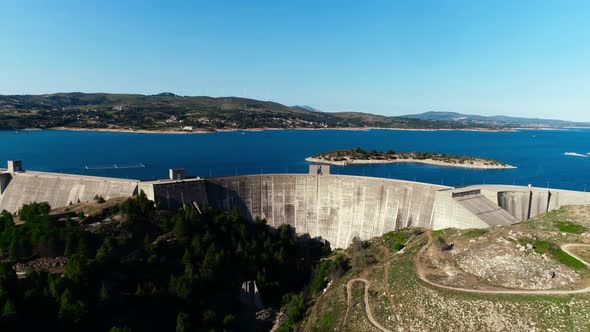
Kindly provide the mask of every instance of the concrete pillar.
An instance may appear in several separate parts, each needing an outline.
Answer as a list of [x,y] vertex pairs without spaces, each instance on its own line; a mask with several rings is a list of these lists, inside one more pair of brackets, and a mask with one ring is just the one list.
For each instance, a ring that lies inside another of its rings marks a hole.
[[169,179],[174,180],[183,180],[185,177],[185,170],[183,169],[170,169],[169,172]]
[[18,160],[9,160],[8,163],[8,171],[9,173],[13,173],[22,172],[23,170],[22,165],[22,161]]
[[309,174],[312,175],[329,175],[330,173],[330,167],[329,165],[325,165],[321,164],[323,165],[309,165]]

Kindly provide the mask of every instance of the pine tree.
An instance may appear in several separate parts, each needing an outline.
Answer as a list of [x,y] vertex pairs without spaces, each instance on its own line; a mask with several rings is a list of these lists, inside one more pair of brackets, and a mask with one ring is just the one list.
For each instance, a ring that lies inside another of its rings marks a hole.
[[14,319],[16,316],[16,310],[13,303],[9,300],[6,300],[6,301],[2,309],[2,318],[5,319]]
[[102,283],[102,284],[99,295],[99,301],[103,304],[104,304],[108,303],[110,299],[110,295],[107,288],[106,288],[104,283]]
[[190,323],[190,318],[188,314],[183,312],[179,312],[177,316],[176,331],[177,332],[187,332],[191,330]]
[[97,261],[102,264],[108,263],[109,262],[113,259],[114,255],[114,250],[112,242],[110,238],[106,238],[103,242],[101,246],[98,250],[96,256]]

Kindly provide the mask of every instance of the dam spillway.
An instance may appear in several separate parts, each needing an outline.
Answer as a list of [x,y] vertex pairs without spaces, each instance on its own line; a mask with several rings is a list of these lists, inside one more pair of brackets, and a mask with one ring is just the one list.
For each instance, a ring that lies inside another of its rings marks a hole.
[[206,204],[219,209],[236,209],[248,219],[264,218],[270,226],[277,227],[283,224],[290,224],[298,233],[326,239],[333,247],[347,247],[354,237],[366,240],[390,231],[406,227],[421,227],[429,229],[458,228],[480,228],[510,225],[568,204],[590,204],[590,194],[570,191],[497,185],[456,188],[431,184],[390,179],[341,175],[318,172],[319,168],[312,167],[309,174],[268,174],[205,178],[185,178],[171,174],[171,178],[157,181],[143,181],[37,172],[8,170],[0,173],[0,209],[15,213],[24,204],[35,202],[47,202],[54,208],[64,207],[71,203],[92,201],[96,195],[106,198],[121,197],[131,197],[143,191],[149,198],[163,208],[177,209],[188,203]]

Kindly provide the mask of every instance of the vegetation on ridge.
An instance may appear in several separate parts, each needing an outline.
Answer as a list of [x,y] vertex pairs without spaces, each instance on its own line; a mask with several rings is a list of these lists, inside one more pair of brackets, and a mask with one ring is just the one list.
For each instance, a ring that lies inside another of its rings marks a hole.
[[317,154],[311,157],[325,161],[334,162],[361,161],[380,161],[403,160],[431,160],[443,162],[449,164],[457,164],[461,165],[479,163],[490,166],[507,166],[505,163],[492,159],[469,156],[459,156],[442,153],[420,152],[398,152],[391,150],[385,151],[369,150],[365,150],[361,148],[344,149]]
[[[72,128],[98,128],[154,130],[180,130],[184,127],[205,130],[261,128],[340,128],[363,127],[398,128],[447,129],[475,128],[474,126],[450,122],[413,119],[351,112],[329,113],[313,111],[303,107],[290,107],[273,102],[234,97],[201,97],[179,96],[169,93],[148,96],[131,94],[81,93],[59,93],[47,95],[0,95],[0,129],[43,128],[65,127]],[[476,126],[486,128],[494,128],[490,126]]]

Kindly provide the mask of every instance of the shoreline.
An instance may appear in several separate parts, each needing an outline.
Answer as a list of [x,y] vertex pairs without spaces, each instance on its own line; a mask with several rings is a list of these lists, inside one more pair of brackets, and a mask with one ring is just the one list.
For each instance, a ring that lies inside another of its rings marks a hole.
[[180,135],[201,134],[208,134],[226,132],[252,132],[275,131],[284,131],[288,130],[307,131],[332,130],[337,131],[361,131],[380,130],[403,131],[423,131],[427,132],[442,131],[488,132],[492,133],[511,132],[517,132],[517,128],[496,129],[480,128],[453,129],[443,128],[438,129],[420,128],[393,128],[371,127],[353,127],[331,128],[242,128],[210,129],[197,129],[190,131],[160,129],[156,130],[138,129],[112,128],[90,128],[68,127],[52,127],[50,128],[36,128],[14,129],[5,129],[8,131],[39,131],[46,130],[65,131],[88,132],[102,132],[125,133],[152,134],[176,134]]
[[360,165],[381,164],[404,163],[413,163],[422,164],[445,167],[449,167],[469,169],[490,170],[494,170],[517,169],[517,167],[510,165],[495,165],[473,164],[461,164],[447,163],[447,162],[430,159],[400,159],[378,160],[359,160],[337,161],[330,161],[313,157],[309,157],[304,160],[315,164],[316,163],[339,166]]

